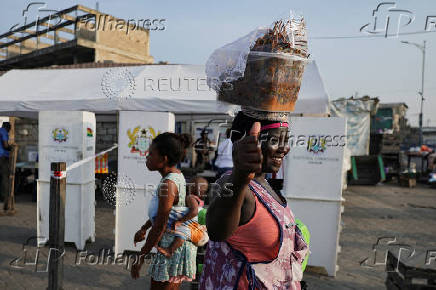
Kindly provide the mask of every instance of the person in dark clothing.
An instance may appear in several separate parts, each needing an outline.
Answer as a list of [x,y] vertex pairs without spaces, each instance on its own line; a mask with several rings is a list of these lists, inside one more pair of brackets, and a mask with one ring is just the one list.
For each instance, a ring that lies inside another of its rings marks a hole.
[[208,137],[208,132],[204,129],[201,133],[201,138],[197,139],[194,145],[195,151],[197,155],[197,159],[196,161],[195,168],[202,170],[206,168],[209,161],[209,153],[211,145],[211,142]]
[[9,185],[9,154],[12,147],[9,143],[9,133],[11,126],[9,122],[3,122],[2,126],[0,129],[0,201],[3,202],[8,195]]

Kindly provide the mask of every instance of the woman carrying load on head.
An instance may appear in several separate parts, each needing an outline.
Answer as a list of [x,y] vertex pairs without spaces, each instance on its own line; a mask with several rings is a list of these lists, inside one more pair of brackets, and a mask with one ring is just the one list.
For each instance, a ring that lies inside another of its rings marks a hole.
[[292,19],[276,21],[271,29],[261,28],[215,51],[208,60],[206,70],[209,84],[218,92],[218,99],[242,106],[241,110],[234,119],[231,130],[233,168],[232,172],[224,174],[217,182],[220,186],[219,191],[212,200],[207,212],[206,223],[210,240],[205,257],[200,289],[301,289],[302,265],[309,251],[308,246],[285,199],[280,193],[273,190],[265,178],[265,173],[277,173],[282,165],[283,159],[290,150],[288,142],[289,136],[288,127],[289,113],[294,110],[306,61],[308,56],[304,19],[291,17]]

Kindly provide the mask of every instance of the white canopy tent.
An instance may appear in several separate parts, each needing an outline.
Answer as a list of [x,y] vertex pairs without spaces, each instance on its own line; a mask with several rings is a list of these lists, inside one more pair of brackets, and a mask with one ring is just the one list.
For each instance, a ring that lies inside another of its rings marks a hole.
[[[0,116],[11,116],[37,118],[39,111],[89,111],[98,114],[115,114],[121,111],[170,112],[180,116],[184,117],[198,115],[207,122],[212,119],[214,114],[222,116],[234,112],[239,108],[216,101],[216,93],[207,87],[204,65],[145,65],[139,66],[101,68],[12,70],[0,77]],[[326,91],[316,63],[311,61],[306,67],[299,96],[294,114],[324,114],[329,112],[329,97]],[[124,235],[116,230],[116,236],[125,237],[131,245],[131,233]],[[119,136],[126,138],[126,127],[120,126]],[[122,224],[124,220],[130,220],[117,214],[117,223]],[[153,114],[142,114],[149,118],[153,118]],[[131,113],[136,125],[137,118]],[[135,211],[123,211],[129,214]],[[117,250],[124,250],[120,245]],[[141,214],[145,207],[141,207]],[[123,140],[117,144],[123,144]]]
[[[46,110],[89,111],[99,114],[130,110],[141,111],[172,112],[176,114],[226,114],[233,111],[238,107],[217,102],[215,92],[207,87],[204,65],[146,65],[104,68],[11,70],[0,77],[0,116],[37,117],[37,112]],[[329,98],[323,83],[316,62],[311,62],[306,68],[298,101],[297,101],[295,113],[319,114],[328,112],[328,104]]]

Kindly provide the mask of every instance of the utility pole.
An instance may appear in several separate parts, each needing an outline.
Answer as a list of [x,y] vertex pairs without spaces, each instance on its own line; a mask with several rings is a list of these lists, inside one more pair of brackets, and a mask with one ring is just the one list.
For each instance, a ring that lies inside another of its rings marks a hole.
[[419,118],[419,146],[422,146],[423,142],[423,104],[425,99],[424,96],[424,91],[425,71],[425,67],[426,47],[426,42],[424,39],[423,45],[406,41],[401,41],[402,43],[407,44],[413,45],[419,49],[422,53],[423,55],[422,59],[422,63],[421,90],[419,93],[421,96],[421,102]]
[[419,119],[420,135],[420,146],[424,145],[423,144],[423,104],[425,99],[424,96],[424,88],[425,72],[425,68],[426,48],[426,42],[424,39],[422,50],[423,55],[422,60],[422,74],[421,93],[421,107]]

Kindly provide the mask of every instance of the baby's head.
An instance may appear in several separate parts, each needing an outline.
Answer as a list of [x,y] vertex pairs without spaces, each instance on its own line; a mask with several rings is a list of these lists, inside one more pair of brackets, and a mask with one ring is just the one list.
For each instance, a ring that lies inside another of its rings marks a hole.
[[205,178],[201,177],[193,177],[188,184],[188,194],[192,194],[197,196],[204,200],[207,195],[209,184],[207,180]]

